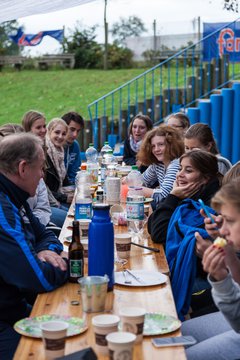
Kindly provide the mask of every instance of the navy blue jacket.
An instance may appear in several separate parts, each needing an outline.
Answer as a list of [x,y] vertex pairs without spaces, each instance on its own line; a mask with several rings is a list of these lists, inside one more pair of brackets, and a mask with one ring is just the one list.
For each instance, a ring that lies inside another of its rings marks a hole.
[[43,250],[52,250],[59,254],[63,249],[62,245],[52,232],[47,230],[32,213],[26,200],[30,195],[22,190],[8,179],[4,175],[0,174],[0,321],[5,321],[12,324],[23,316],[27,307],[27,303],[24,293],[34,293],[34,294],[51,291],[60,286],[67,281],[68,275],[68,271],[64,271],[38,259],[37,253]]

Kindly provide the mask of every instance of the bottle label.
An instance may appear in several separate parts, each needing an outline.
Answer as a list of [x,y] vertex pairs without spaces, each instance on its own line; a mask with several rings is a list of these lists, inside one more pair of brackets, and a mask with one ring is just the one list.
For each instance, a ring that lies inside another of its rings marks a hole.
[[81,219],[91,219],[92,217],[92,203],[88,203],[82,204],[80,203],[76,203],[75,206],[75,218],[76,220]]
[[106,177],[106,168],[102,163],[101,172],[101,182],[104,182]]
[[130,202],[128,201],[126,205],[127,216],[127,220],[143,220],[144,218],[144,203],[140,202]]
[[73,259],[71,260],[70,258],[70,277],[75,278],[82,277],[83,275],[83,263],[82,259],[77,260]]
[[91,183],[97,184],[98,182],[98,168],[93,168],[89,167],[88,170],[88,171],[90,178]]

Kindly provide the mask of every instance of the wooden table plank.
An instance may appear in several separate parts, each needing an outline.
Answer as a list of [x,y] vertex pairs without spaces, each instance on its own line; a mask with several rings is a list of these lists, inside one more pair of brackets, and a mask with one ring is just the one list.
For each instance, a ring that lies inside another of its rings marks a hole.
[[[91,313],[87,314],[82,312],[81,303],[78,284],[68,283],[58,289],[50,293],[39,294],[32,310],[31,316],[47,314],[57,314],[84,317],[88,325],[88,330],[84,333],[67,339],[65,353],[69,354],[79,350],[90,346],[95,350],[95,340],[91,320],[97,313]],[[145,308],[147,312],[160,312],[176,316],[176,311],[169,280],[166,284],[149,287],[139,287],[135,288],[118,285],[114,285],[114,291],[107,294],[105,313],[110,313],[119,314],[119,309],[124,306],[140,306]],[[132,245],[130,259],[126,266],[131,269],[142,269],[158,271],[168,274],[169,270],[162,245],[158,244],[153,244],[148,234],[145,232],[141,243],[147,245],[160,248],[160,253],[156,253]],[[151,343],[151,337],[144,337],[143,342],[134,346],[134,360],[157,360],[161,359],[168,360],[181,360],[186,359],[184,349],[182,346],[157,349]],[[43,342],[39,339],[28,338],[23,336],[15,354],[14,360],[44,360]],[[73,219],[72,217],[67,217],[60,236],[62,242],[66,236],[71,235],[71,230],[67,229]],[[126,232],[128,228],[119,226],[114,230],[118,232]],[[115,271],[119,271],[123,268],[119,264],[115,266]],[[71,305],[72,300],[79,300],[79,305]],[[102,356],[98,355],[99,360],[107,360],[108,356]],[[179,329],[170,335],[176,336],[181,334]],[[64,249],[68,250],[66,244]]]

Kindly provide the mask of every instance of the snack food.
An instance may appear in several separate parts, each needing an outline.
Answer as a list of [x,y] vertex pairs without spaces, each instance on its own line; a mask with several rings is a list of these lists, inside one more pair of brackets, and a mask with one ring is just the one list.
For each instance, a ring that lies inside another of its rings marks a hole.
[[227,245],[227,241],[223,238],[219,237],[217,237],[214,242],[214,246],[215,245],[219,247],[223,247]]

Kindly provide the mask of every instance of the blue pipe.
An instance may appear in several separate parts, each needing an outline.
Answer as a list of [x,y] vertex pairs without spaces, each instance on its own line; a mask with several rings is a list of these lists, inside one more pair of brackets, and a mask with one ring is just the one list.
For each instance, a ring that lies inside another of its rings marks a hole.
[[200,117],[200,122],[206,124],[210,125],[211,119],[211,105],[210,100],[199,101]]
[[200,109],[198,108],[191,107],[187,109],[187,114],[190,120],[191,125],[192,125],[196,123],[200,122]]
[[239,144],[240,132],[240,83],[236,83],[233,85],[234,97],[234,109],[233,124],[233,128],[232,147],[232,162],[233,164],[240,160],[240,148]]
[[231,162],[232,150],[232,138],[233,120],[234,98],[234,90],[232,89],[226,89],[226,88],[222,90],[223,102],[222,118],[221,139],[221,154],[225,157],[227,157]]
[[210,96],[211,108],[212,108],[211,115],[211,120],[210,125],[217,143],[219,150],[221,147],[221,139],[222,119],[222,112],[223,100],[223,96],[219,94],[213,94]]

